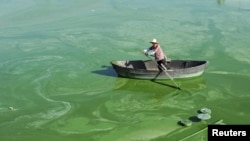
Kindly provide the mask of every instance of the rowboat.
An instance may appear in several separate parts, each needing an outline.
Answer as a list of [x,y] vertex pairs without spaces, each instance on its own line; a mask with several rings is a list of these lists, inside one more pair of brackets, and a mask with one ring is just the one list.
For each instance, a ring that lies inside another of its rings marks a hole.
[[187,78],[196,77],[202,75],[206,68],[209,62],[210,61],[200,60],[172,60],[168,62],[168,66],[170,66],[170,68],[163,71],[159,70],[158,66],[154,60],[124,60],[122,61],[112,61],[110,62],[114,70],[115,70],[119,77],[124,77],[138,79],[171,79],[176,78],[174,79]]

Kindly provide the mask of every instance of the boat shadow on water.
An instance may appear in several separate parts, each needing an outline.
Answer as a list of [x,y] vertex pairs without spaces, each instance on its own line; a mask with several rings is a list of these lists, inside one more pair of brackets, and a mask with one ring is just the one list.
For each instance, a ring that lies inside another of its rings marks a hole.
[[168,84],[161,81],[151,80],[152,82],[160,85],[165,86],[176,89],[178,89],[180,88],[174,85]]
[[[202,76],[197,77],[184,79],[174,79],[172,82],[169,78],[169,80],[151,80],[151,82],[152,82],[159,85],[174,89],[182,90],[189,89],[201,89],[206,87],[205,83],[206,83]],[[173,81],[174,81],[180,86],[178,87],[176,86]]]
[[140,92],[149,93],[164,93],[164,94],[168,93],[172,93],[176,94],[180,92],[183,93],[183,92],[186,93],[190,94],[190,91],[198,91],[205,88],[205,82],[203,78],[201,77],[194,78],[186,80],[176,80],[176,82],[180,85],[180,89],[179,89],[175,86],[171,80],[155,80],[139,79],[135,79],[122,77],[118,77],[114,85],[114,89],[121,90],[126,90],[136,92],[136,91]]
[[113,77],[117,77],[118,76],[116,72],[115,71],[112,66],[108,66],[104,65],[100,67],[103,69],[92,71],[92,73],[93,73],[106,76]]

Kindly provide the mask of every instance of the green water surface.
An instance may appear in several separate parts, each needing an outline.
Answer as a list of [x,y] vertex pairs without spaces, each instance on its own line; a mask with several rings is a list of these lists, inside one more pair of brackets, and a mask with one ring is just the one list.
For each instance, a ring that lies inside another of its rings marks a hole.
[[[19,1],[11,0],[1,0],[0,5],[0,141],[7,141],[98,141],[175,141],[179,140],[192,141],[207,140],[206,126],[219,121],[225,124],[250,124],[249,100],[250,62],[250,39],[250,1],[246,0],[174,0],[84,0],[67,1],[63,0],[23,0]],[[149,43],[153,38],[157,38],[168,57],[172,59],[183,59],[208,60],[209,64],[202,76],[196,78],[175,80],[182,90],[175,89],[171,80],[152,81],[131,79],[118,77],[116,73],[111,67],[110,60],[123,60],[148,59],[139,51],[151,45]],[[204,121],[197,120],[198,110],[205,107],[211,109],[211,119]],[[179,124],[179,120],[188,120],[193,121],[191,127],[184,127]]]

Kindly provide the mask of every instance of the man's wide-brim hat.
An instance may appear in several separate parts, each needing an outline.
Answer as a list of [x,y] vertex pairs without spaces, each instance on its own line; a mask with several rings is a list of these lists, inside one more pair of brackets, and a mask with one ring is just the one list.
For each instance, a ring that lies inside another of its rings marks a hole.
[[153,43],[158,44],[157,40],[155,39],[154,39],[149,43]]

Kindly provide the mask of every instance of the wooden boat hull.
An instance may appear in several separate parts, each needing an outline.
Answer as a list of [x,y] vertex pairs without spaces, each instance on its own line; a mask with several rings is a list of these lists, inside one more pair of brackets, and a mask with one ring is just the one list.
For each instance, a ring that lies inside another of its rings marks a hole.
[[[159,70],[156,63],[152,60],[128,60],[124,61],[111,61],[112,66],[118,75],[118,76],[123,77],[138,79],[170,79],[167,74],[163,71],[159,71]],[[202,75],[205,70],[206,66],[208,65],[208,61],[187,60],[172,60],[169,62],[170,68],[170,69],[165,71],[173,78],[187,78],[196,77]]]

